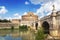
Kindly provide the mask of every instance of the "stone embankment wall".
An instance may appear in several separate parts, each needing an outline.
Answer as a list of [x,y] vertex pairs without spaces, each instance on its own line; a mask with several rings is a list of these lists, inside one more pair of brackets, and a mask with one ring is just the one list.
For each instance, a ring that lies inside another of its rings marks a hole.
[[13,25],[14,28],[18,28],[18,24],[8,23],[0,23],[0,29],[9,28],[11,28]]

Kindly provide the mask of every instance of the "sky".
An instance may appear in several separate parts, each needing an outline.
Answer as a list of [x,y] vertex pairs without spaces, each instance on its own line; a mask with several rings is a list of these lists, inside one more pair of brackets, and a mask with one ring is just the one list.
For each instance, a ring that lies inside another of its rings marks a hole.
[[56,5],[55,6],[56,11],[60,11],[60,0],[0,0],[0,19],[21,19],[21,16],[24,15],[25,15],[29,12],[33,12],[34,14],[39,16],[39,18],[41,18],[45,16],[50,15],[52,11],[52,5]]

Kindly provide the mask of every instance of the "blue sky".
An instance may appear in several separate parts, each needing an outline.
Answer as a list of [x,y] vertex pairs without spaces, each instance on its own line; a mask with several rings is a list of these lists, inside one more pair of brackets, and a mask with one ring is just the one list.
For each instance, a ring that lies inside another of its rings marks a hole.
[[[27,14],[27,12],[32,12],[39,16],[39,17],[45,16],[51,14],[52,6],[53,4],[56,4],[56,6],[57,6],[58,3],[60,3],[60,1],[59,0],[57,1],[55,0],[53,1],[52,0],[0,0],[0,20],[2,17],[4,19],[6,18],[6,19],[9,19],[10,18],[11,19],[11,18],[21,18],[21,16]],[[56,7],[58,10],[60,6],[59,7]],[[52,3],[54,3],[52,4]],[[59,4],[60,5],[60,4]],[[50,7],[51,6],[51,7]]]
[[41,5],[37,5],[31,4],[32,3],[28,0],[0,0],[0,6],[4,6],[6,9],[7,10],[9,11],[5,13],[0,13],[1,14],[0,17],[1,15],[5,18],[6,17],[13,17],[14,14],[18,13],[20,13],[18,14],[22,16],[24,13],[25,12],[30,12],[28,11],[35,12],[36,12],[36,8],[37,10],[40,6]]

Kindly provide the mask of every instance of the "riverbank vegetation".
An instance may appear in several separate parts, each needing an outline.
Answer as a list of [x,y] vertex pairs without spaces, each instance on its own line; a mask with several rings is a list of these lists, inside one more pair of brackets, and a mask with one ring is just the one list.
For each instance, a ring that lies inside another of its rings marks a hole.
[[19,26],[19,31],[28,31],[28,26],[26,25],[21,25],[23,26]]

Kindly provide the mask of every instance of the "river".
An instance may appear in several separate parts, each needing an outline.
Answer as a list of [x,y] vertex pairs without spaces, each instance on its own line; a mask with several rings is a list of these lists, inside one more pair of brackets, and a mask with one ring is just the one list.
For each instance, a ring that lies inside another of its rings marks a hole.
[[0,30],[0,40],[34,40],[34,34],[31,33],[33,32],[28,31],[22,32],[18,30],[12,30],[14,31],[10,30]]

